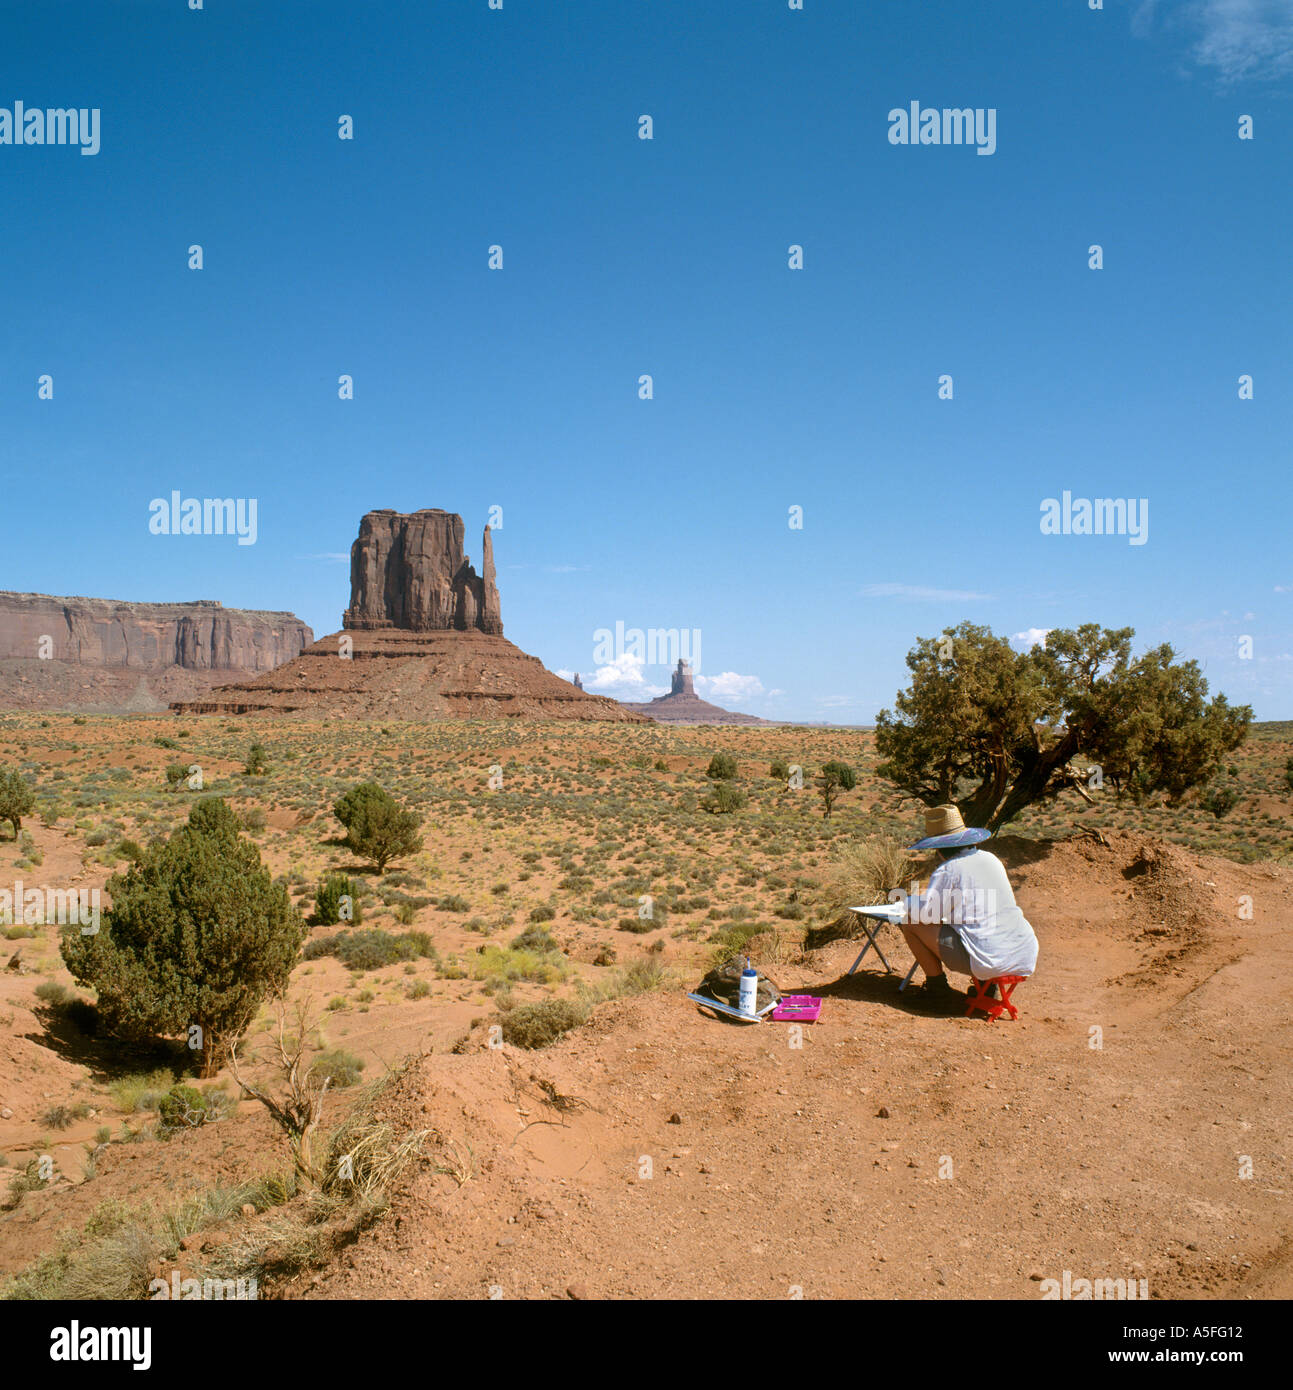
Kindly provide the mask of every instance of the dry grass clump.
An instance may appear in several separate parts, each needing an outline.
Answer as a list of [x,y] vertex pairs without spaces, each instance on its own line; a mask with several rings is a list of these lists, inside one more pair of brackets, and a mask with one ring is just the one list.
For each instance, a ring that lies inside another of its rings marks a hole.
[[834,940],[854,936],[859,929],[855,918],[845,910],[848,906],[877,904],[887,901],[890,889],[897,887],[906,887],[916,871],[916,861],[896,836],[877,834],[862,839],[849,841],[835,851],[823,874],[817,897],[826,924],[808,929],[805,938],[805,949],[816,949]]

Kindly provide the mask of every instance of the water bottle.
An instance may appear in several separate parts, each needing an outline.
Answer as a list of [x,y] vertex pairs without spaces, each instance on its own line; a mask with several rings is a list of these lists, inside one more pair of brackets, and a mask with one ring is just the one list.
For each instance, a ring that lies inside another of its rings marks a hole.
[[751,965],[747,956],[745,967],[740,977],[739,992],[739,1011],[745,1014],[752,1015],[757,1014],[757,997],[758,973]]

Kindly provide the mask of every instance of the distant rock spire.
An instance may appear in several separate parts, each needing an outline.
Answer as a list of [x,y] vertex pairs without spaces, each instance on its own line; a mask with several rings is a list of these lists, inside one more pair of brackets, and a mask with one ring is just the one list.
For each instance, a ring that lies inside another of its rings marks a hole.
[[680,658],[676,669],[673,673],[671,679],[671,695],[695,695],[692,673],[689,666],[685,660]]
[[580,690],[584,689],[579,672],[575,673],[573,683],[576,688]]

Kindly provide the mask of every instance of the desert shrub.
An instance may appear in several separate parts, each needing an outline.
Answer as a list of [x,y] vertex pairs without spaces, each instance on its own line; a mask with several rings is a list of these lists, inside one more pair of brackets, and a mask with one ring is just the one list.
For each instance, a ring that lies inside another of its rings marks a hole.
[[85,842],[88,847],[99,847],[106,844],[110,837],[109,832],[105,829],[101,828],[93,831],[86,836]]
[[822,765],[821,772],[825,774],[834,774],[841,789],[846,791],[855,789],[856,783],[856,774],[852,766],[839,760],[832,760]]
[[411,1000],[419,1000],[428,997],[430,993],[430,986],[425,980],[419,980],[410,985],[407,990],[407,997]]
[[244,768],[244,776],[263,775],[269,771],[269,765],[267,752],[263,745],[257,741],[252,743]]
[[377,969],[400,962],[435,956],[436,950],[428,934],[420,932],[393,934],[377,928],[371,928],[360,931],[347,931],[309,942],[304,949],[303,958],[308,960],[327,955],[335,956],[349,969],[357,972]]
[[713,956],[715,963],[720,963],[735,955],[744,954],[752,939],[775,930],[769,924],[756,921],[742,921],[725,923],[709,937],[709,943],[714,947]]
[[87,1104],[82,1102],[71,1105],[58,1105],[51,1107],[41,1116],[40,1123],[46,1128],[60,1130],[68,1129],[74,1122],[88,1118],[91,1107]]
[[554,908],[546,905],[533,908],[528,915],[529,922],[537,923],[552,920],[555,918],[556,913]]
[[[472,976],[477,979],[492,982],[496,985],[506,982],[527,981],[546,984],[556,983],[566,977],[568,966],[560,952],[541,951],[485,946],[472,956]],[[464,977],[447,968],[442,973],[446,979]]]
[[144,850],[135,839],[125,838],[120,840],[116,848],[116,852],[118,856],[136,863],[142,862],[144,857]]
[[1201,805],[1218,819],[1228,814],[1241,799],[1238,791],[1231,786],[1221,785],[1212,788],[1202,797]]
[[354,880],[342,873],[331,873],[321,881],[315,895],[315,922],[322,925],[333,925],[341,921],[347,921],[357,924],[362,920],[362,909],[359,899],[359,888]]
[[37,985],[35,992],[36,998],[42,1002],[56,1007],[65,1004],[71,996],[70,990],[60,983],[48,981]]
[[1284,771],[1284,779],[1287,789],[1293,793],[1293,756],[1290,756],[1285,764]]
[[720,752],[713,755],[706,771],[706,777],[717,780],[727,780],[734,779],[737,775],[737,763],[735,757],[728,753]]
[[377,784],[370,782],[354,788],[334,804],[333,813],[346,829],[345,843],[358,857],[371,860],[381,872],[392,859],[406,856],[421,849],[423,842],[417,831],[422,819],[417,814],[404,810],[394,798]]
[[46,1185],[45,1180],[40,1175],[38,1159],[32,1158],[22,1170],[14,1174],[11,1179],[6,1199],[0,1203],[0,1210],[12,1210],[17,1207],[26,1193],[38,1190]]
[[160,1068],[148,1073],[136,1073],[118,1078],[109,1084],[108,1091],[114,1105],[126,1113],[156,1110],[162,1098],[175,1082],[170,1069]]
[[569,1031],[585,1022],[588,1015],[588,1007],[568,1000],[550,999],[517,1006],[500,1015],[503,1040],[511,1045],[530,1050],[538,1049],[552,1044]]
[[360,1084],[365,1062],[357,1056],[342,1049],[333,1049],[320,1055],[310,1067],[310,1077],[320,1085],[329,1080],[332,1088],[347,1088]]
[[165,773],[167,783],[173,786],[183,781],[188,775],[188,765],[183,763],[174,763],[166,766]]
[[239,820],[242,828],[250,832],[258,832],[265,829],[267,822],[264,810],[259,807],[251,807],[239,813]]
[[858,929],[855,917],[843,910],[850,906],[878,904],[887,901],[891,888],[905,888],[915,871],[915,862],[909,854],[903,841],[892,835],[876,834],[863,839],[849,841],[835,851],[822,876],[817,895],[817,902],[827,919],[827,925],[808,929],[804,946],[814,949],[840,938],[854,935]]
[[465,912],[470,910],[471,904],[468,899],[460,895],[450,895],[442,896],[436,903],[437,909],[442,911],[459,912]]
[[160,1100],[158,1107],[160,1126],[163,1132],[199,1127],[219,1117],[219,1104],[194,1087],[177,1083]]
[[62,939],[62,954],[75,981],[98,990],[98,1013],[108,1033],[131,1039],[184,1034],[195,1024],[202,1029],[204,1072],[210,1076],[222,1064],[230,1045],[242,1035],[267,993],[285,987],[304,936],[304,925],[283,884],[274,884],[256,846],[238,834],[236,817],[223,800],[207,797],[192,808],[187,824],[146,851],[143,861],[110,879],[107,886],[113,905],[97,935],[67,934]]
[[526,950],[538,952],[550,952],[559,950],[558,943],[546,929],[533,925],[528,927],[512,941],[513,949]]
[[180,746],[176,740],[165,736],[158,736],[153,739],[153,745],[161,749],[172,750],[178,750]]
[[8,821],[13,829],[13,837],[16,841],[22,829],[22,817],[30,813],[35,806],[35,792],[33,786],[17,771],[10,769],[0,770],[0,822]]
[[653,765],[655,771],[668,771],[668,764],[662,759],[657,759]]
[[786,781],[790,775],[790,769],[788,761],[783,758],[776,758],[771,763],[769,773],[770,778]]
[[718,782],[708,794],[700,800],[699,804],[702,809],[713,814],[727,814],[741,809],[747,804],[747,796],[743,791],[727,782]]

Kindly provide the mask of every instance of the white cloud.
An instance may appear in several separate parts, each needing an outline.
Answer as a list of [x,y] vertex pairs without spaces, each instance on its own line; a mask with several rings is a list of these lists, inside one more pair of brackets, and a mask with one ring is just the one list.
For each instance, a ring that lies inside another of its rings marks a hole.
[[862,589],[863,596],[874,597],[896,597],[928,601],[955,601],[988,600],[991,595],[970,591],[944,589],[893,582],[868,584]]
[[819,698],[816,703],[821,706],[834,709],[852,706],[855,698],[847,695],[827,695]]
[[661,687],[648,683],[643,674],[644,660],[633,653],[625,653],[615,658],[611,664],[598,667],[591,676],[582,678],[585,689],[617,698],[629,698],[635,700],[645,700],[668,692],[668,687]]
[[1293,592],[1293,585],[1274,585],[1274,592],[1283,594]]
[[1033,627],[1012,635],[1010,639],[1012,643],[1029,649],[1044,644],[1051,629]]
[[1196,65],[1216,71],[1224,86],[1242,81],[1279,79],[1293,74],[1293,0],[1187,0],[1173,8],[1160,5],[1158,0],[1141,0],[1131,19],[1131,33],[1137,37],[1147,37],[1156,31],[1165,34],[1179,33],[1188,44],[1190,55]]
[[1196,0],[1191,9],[1191,17],[1201,32],[1194,46],[1194,57],[1202,66],[1215,68],[1225,82],[1254,78],[1278,79],[1293,73],[1293,0]]
[[333,562],[348,562],[351,558],[349,553],[315,553],[294,557],[298,559],[309,560],[323,560]]
[[720,704],[730,701],[755,699],[766,693],[758,677],[751,675],[743,675],[728,671],[713,677],[695,676],[694,682],[698,689],[707,699]]

